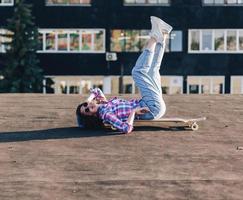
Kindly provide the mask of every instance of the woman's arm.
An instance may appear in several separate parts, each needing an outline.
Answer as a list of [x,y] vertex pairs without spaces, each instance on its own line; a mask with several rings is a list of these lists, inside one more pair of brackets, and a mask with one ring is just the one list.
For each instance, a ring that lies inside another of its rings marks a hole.
[[124,133],[128,133],[132,132],[133,128],[133,124],[135,116],[135,114],[137,114],[139,115],[149,111],[149,109],[147,108],[137,108],[132,110],[126,122],[122,122],[121,120],[117,118],[117,116],[112,113],[106,113],[104,117],[105,118],[104,120],[111,124],[114,127],[120,131],[122,131]]
[[118,118],[117,117],[117,116],[112,113],[109,112],[104,115],[104,121],[108,122],[111,125],[118,130],[124,133],[129,133],[133,130],[133,126],[127,122],[123,122]]
[[107,101],[107,100],[103,92],[98,88],[93,88],[95,89],[90,89],[90,95],[87,100],[87,102],[89,102],[93,100],[97,100],[98,102]]
[[133,126],[134,118],[135,118],[136,110],[135,109],[133,110],[132,111],[129,116],[127,122],[130,126]]
[[133,109],[128,118],[127,123],[132,127],[133,127],[134,117],[135,119],[135,114],[140,115],[141,115],[149,111],[150,110],[146,107],[144,107],[142,108],[138,107],[138,108]]

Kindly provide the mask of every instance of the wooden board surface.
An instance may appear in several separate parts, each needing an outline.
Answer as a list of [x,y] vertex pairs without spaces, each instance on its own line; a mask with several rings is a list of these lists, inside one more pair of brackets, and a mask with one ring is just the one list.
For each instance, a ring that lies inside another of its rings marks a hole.
[[[160,126],[167,127],[191,127],[191,125],[197,122],[206,120],[206,117],[201,117],[199,118],[163,118],[155,120],[135,120],[134,122],[134,126],[138,127],[145,126],[149,126],[162,127]],[[111,127],[111,125],[110,124],[106,124],[107,127]]]
[[206,120],[206,117],[202,117],[200,118],[163,118],[155,120],[135,120],[135,123],[153,123],[168,122],[181,122],[185,123],[194,122],[202,121]]

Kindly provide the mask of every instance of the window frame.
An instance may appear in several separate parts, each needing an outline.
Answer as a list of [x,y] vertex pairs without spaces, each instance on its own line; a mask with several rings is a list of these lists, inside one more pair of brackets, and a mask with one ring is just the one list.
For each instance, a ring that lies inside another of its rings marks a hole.
[[[6,41],[6,38],[4,42],[4,36],[2,36],[0,35],[0,55],[2,53],[6,53],[7,47],[3,44],[1,43],[5,43]],[[3,35],[6,34],[11,34],[7,29],[1,28],[0,29],[0,34],[3,34]],[[8,39],[10,40],[8,41],[7,42],[11,42],[12,39]]]
[[[176,52],[174,53],[179,52],[183,52],[183,31],[181,30],[172,30],[169,40],[170,40],[169,45],[169,51],[167,51],[171,53]],[[181,50],[177,51],[179,50],[173,50],[172,52],[172,41],[171,37],[174,37],[173,34],[177,34],[173,32],[180,32],[181,34],[181,39],[180,37],[181,41],[181,45],[180,43],[181,47]]]
[[66,3],[62,4],[52,4],[48,3],[48,0],[45,0],[45,5],[51,7],[60,7],[58,6],[63,7],[91,7],[92,5],[92,0],[90,0],[90,3],[86,3],[74,4],[69,4],[71,3],[65,4]]
[[[38,30],[39,34],[43,34],[42,41],[42,50],[37,50],[37,53],[62,53],[67,54],[65,53],[72,54],[93,53],[97,54],[106,52],[106,30],[101,28],[102,29],[74,29],[56,28],[52,29],[48,28],[49,29],[40,29]],[[91,32],[91,50],[82,50],[82,32],[84,31]],[[96,31],[102,31],[103,33],[103,46],[102,50],[99,51],[95,50],[94,35]],[[61,34],[67,34],[67,50],[58,50],[58,31],[62,31],[63,33]],[[79,36],[79,50],[70,50],[70,34],[74,34],[72,33],[77,33]],[[48,33],[54,33],[55,37],[55,42],[54,44],[55,50],[46,50],[46,34]]]
[[[230,94],[243,94],[243,76],[239,75],[235,75],[231,76],[230,80],[231,84]],[[238,78],[239,79],[240,85],[240,93],[235,92],[235,87],[233,86],[235,86],[234,82],[236,81],[234,80]]]
[[205,3],[205,0],[202,0],[202,6],[206,6],[204,7],[211,6],[221,6],[225,7],[230,6],[228,7],[237,6],[243,6],[243,2],[241,3],[238,2],[238,0],[237,1],[237,3],[232,4],[224,3],[220,4],[222,3],[215,3],[215,0],[214,1],[214,3]]
[[[198,75],[189,75],[191,76],[187,76],[187,83],[186,88],[187,86],[186,94],[208,94],[212,95],[225,94],[225,76],[223,75],[204,75],[206,76]],[[189,83],[191,78],[197,80],[196,83],[197,84],[199,88],[198,89],[198,93],[190,93],[190,85],[193,85]],[[202,91],[202,87],[204,84],[202,83],[202,79],[203,79],[206,78],[210,79],[210,84],[209,82],[210,87],[209,89],[209,93],[203,93]],[[222,93],[215,93],[214,91],[215,81],[216,83],[215,79],[222,79]]]
[[[4,49],[5,49],[3,43],[2,45],[3,40],[3,36],[0,35],[0,53],[4,53],[5,52]],[[4,34],[4,29],[0,29],[0,34]]]
[[0,4],[0,8],[2,6],[14,6],[14,0],[10,0],[13,2],[11,3],[5,3],[1,2]]
[[[160,76],[162,85],[161,83],[162,88],[165,87],[169,88],[168,89],[168,93],[166,93],[167,95],[182,94],[183,94],[183,76],[177,75],[162,75],[163,76]],[[175,93],[171,91],[175,88],[180,88],[180,93]],[[173,80],[177,80],[178,81],[178,85],[176,87],[173,83]],[[169,84],[166,84],[167,83]]]
[[[143,47],[137,51],[130,51],[126,49],[126,39],[124,42],[124,51],[122,47],[120,51],[119,51],[112,49],[112,31],[119,31],[124,33],[124,36],[122,37],[126,38],[126,31],[139,31],[139,36],[141,36],[141,32],[144,31],[150,32],[149,31],[148,29],[111,29],[110,31],[110,35],[111,37],[109,39],[109,47],[111,52],[122,53],[133,53],[142,52],[143,48]],[[166,41],[167,42],[169,40],[165,49],[165,52],[168,53],[174,53],[183,52],[183,30],[174,30],[170,33],[173,34],[173,32],[181,32],[181,51],[171,51],[172,47],[171,38],[170,36]],[[150,37],[148,36],[147,36],[148,38]],[[140,47],[140,44],[139,45]]]
[[[216,54],[243,54],[243,49],[241,50],[240,51],[239,42],[239,32],[242,31],[243,31],[243,29],[189,29],[188,32],[188,53],[191,54],[203,54],[207,53]],[[212,31],[212,50],[202,50],[202,31],[205,31],[203,30],[208,30]],[[222,30],[224,33],[224,50],[215,50],[215,31]],[[236,31],[236,50],[227,50],[227,32],[230,31]],[[191,50],[191,32],[193,32],[194,31],[199,31],[199,50]]]
[[125,0],[123,0],[123,6],[171,6],[171,0],[168,0],[168,3],[126,3]]

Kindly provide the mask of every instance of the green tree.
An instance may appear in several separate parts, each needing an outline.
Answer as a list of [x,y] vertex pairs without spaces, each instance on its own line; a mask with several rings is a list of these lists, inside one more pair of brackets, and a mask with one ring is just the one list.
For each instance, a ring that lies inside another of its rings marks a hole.
[[37,57],[36,52],[38,48],[39,43],[38,38],[38,30],[34,22],[34,18],[31,13],[32,5],[25,3],[25,0],[16,0],[15,2],[16,4],[14,10],[13,17],[7,20],[8,24],[5,28],[11,32],[10,34],[1,35],[4,37],[10,38],[10,42],[3,43],[6,47],[6,52],[3,56],[4,67],[0,72],[1,77],[0,84],[0,92],[23,93],[41,92],[42,90],[43,71],[39,66],[39,61]]

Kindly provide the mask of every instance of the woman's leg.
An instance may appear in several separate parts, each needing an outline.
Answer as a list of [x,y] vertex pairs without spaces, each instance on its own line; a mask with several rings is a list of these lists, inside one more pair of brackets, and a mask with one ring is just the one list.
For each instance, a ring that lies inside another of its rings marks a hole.
[[148,75],[153,78],[154,81],[157,85],[159,90],[161,90],[161,82],[160,69],[162,60],[164,55],[165,49],[165,40],[167,36],[165,35],[163,43],[156,43],[156,45],[154,55],[151,66],[148,72]]
[[152,39],[149,39],[145,47],[143,52],[141,54],[137,60],[134,68],[136,68],[138,70],[142,71],[142,73],[148,73],[151,67],[154,55],[154,51],[156,43],[155,39],[154,38],[150,38]]
[[[139,89],[142,97],[140,104],[141,108],[146,106],[150,109],[150,113],[143,114],[140,118],[143,119],[156,119],[161,117],[165,112],[165,104],[162,97],[160,78],[159,70],[163,55],[164,50],[163,45],[164,44],[157,44],[155,39],[151,38],[148,43],[148,44],[152,44],[152,42],[154,46],[156,44],[155,54],[152,54],[152,51],[150,56],[143,56],[143,55],[147,50],[146,48],[145,50],[139,58],[135,66],[132,71],[132,75],[135,82],[135,83]],[[154,55],[152,61],[150,60],[152,56],[153,55]],[[146,64],[149,63],[152,62],[150,66]],[[143,61],[141,58],[142,55]]]

